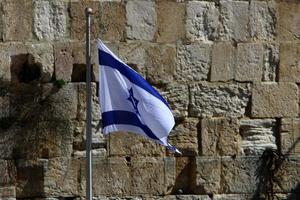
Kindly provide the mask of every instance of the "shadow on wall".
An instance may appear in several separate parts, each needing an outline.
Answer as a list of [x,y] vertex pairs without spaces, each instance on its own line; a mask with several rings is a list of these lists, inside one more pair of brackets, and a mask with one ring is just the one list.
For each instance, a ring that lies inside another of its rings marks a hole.
[[300,198],[300,183],[298,183],[296,187],[290,192],[292,193],[288,195],[287,200],[299,200]]

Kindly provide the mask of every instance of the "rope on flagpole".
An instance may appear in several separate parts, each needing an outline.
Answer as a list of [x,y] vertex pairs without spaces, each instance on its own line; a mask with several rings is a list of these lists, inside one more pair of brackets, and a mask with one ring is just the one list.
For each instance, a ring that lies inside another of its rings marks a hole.
[[91,49],[90,45],[91,25],[91,20],[92,10],[91,8],[87,8],[85,9],[86,21],[86,68],[86,107],[87,105],[86,114],[86,199],[88,200],[92,200],[93,195],[92,188],[92,155],[91,151],[92,135],[92,126],[91,122],[92,120],[92,101],[91,80]]

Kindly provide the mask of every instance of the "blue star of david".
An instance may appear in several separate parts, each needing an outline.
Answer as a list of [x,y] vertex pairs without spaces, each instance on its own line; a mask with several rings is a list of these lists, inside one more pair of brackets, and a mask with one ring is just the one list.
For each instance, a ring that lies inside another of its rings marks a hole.
[[139,113],[138,110],[137,106],[139,102],[134,96],[133,91],[133,89],[131,88],[127,91],[129,91],[129,98],[126,99],[129,100],[132,104],[134,108],[136,113]]

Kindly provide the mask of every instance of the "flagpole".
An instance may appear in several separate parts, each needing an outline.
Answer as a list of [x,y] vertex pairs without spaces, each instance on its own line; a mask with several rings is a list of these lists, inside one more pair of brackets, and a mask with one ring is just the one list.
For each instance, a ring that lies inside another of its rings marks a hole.
[[91,55],[90,40],[91,30],[90,32],[91,26],[91,21],[92,9],[90,8],[86,8],[85,12],[86,18],[86,63],[87,67],[86,72],[86,107],[87,105],[86,114],[86,199],[88,200],[92,200],[93,195],[92,188],[92,155],[91,151],[92,131],[92,127],[91,123],[92,119],[92,102],[91,81]]

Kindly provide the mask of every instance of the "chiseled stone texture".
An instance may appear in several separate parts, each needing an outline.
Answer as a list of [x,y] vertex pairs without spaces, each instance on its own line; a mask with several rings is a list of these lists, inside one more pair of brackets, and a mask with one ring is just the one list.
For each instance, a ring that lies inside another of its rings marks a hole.
[[0,185],[0,199],[3,200],[16,200],[16,190],[15,186],[7,186],[1,187]]
[[182,152],[183,156],[193,156],[198,155],[198,134],[197,129],[199,120],[194,118],[186,118],[185,120],[174,127],[170,134],[169,138],[169,142],[177,148]]
[[195,44],[185,45],[179,45],[177,48],[177,56],[176,69],[175,80],[186,83],[203,80],[207,80],[209,71],[211,64],[211,44],[201,43],[193,43]]
[[272,82],[277,81],[279,77],[278,76],[279,66],[279,62],[281,62],[279,57],[279,44],[277,43],[268,43],[264,45],[263,67],[263,74],[262,81],[267,82]]
[[32,1],[24,0],[5,0],[1,2],[3,7],[3,40],[6,41],[21,41],[30,40],[32,37],[32,22],[33,8]]
[[281,121],[280,135],[281,143],[281,153],[286,154],[299,154],[300,152],[300,119],[298,118],[283,118]]
[[203,118],[201,121],[201,133],[199,139],[200,149],[201,153],[200,154],[204,156],[216,156],[235,155],[239,154],[240,137],[239,134],[239,126],[238,119],[234,118]]
[[217,194],[213,196],[214,200],[253,200],[253,195],[247,194]]
[[34,4],[34,26],[33,24],[35,36],[40,40],[53,40],[62,39],[66,37],[68,32],[67,27],[67,7],[65,2],[61,1],[34,1],[33,6]]
[[300,17],[298,13],[300,9],[300,2],[296,1],[282,1],[278,3],[280,4],[279,5],[278,30],[278,36],[279,40],[284,41],[288,41],[299,40],[300,38],[300,32],[299,28],[297,28],[300,24]]
[[276,142],[275,127],[276,129],[276,120],[274,119],[242,119],[240,122],[240,133],[242,137],[241,146],[241,150],[243,154],[248,155],[258,155],[262,154],[265,149],[277,149]]
[[244,116],[246,107],[250,99],[251,93],[249,84],[226,84],[214,83],[202,82],[198,84],[194,84],[190,85],[190,91],[191,99],[189,107],[189,112],[190,116],[196,116],[194,117],[203,116]]
[[8,95],[2,96],[1,94],[0,97],[0,118],[5,118],[9,117],[10,113],[9,115],[10,110],[9,112],[10,108],[10,99]]
[[[16,167],[14,162],[12,161],[14,160],[0,160],[0,178],[1,176],[0,183],[0,189],[1,187],[1,186],[5,186],[14,185],[16,181]],[[1,194],[0,192],[0,196],[1,198]]]
[[154,38],[156,31],[157,27],[157,16],[155,8],[155,3],[151,1],[139,0],[134,0],[132,1],[128,1],[126,4],[126,11],[127,25],[126,30],[127,34],[127,38],[132,39],[143,40],[152,41]]
[[221,184],[221,163],[220,159],[216,158],[206,157],[197,157],[196,160],[196,188],[195,190],[196,194],[209,194],[216,193],[220,190]]
[[183,38],[185,33],[184,21],[185,17],[185,4],[183,3],[160,0],[156,3],[157,9],[156,7],[157,12],[158,28],[156,38],[157,36],[157,42],[174,42],[178,40]]
[[237,63],[235,73],[235,79],[238,81],[261,81],[263,74],[263,48],[262,44],[258,43],[239,43],[237,47]]
[[264,83],[258,83],[254,84],[253,88],[252,101],[252,108],[251,112],[253,117],[275,118],[276,117],[293,117],[298,116],[298,88],[296,84],[292,83],[277,83],[268,82]]
[[10,56],[6,49],[1,48],[0,55],[0,82],[10,82],[11,80],[10,62]]
[[295,82],[299,83],[300,81],[300,77],[299,79],[300,73],[300,43],[296,43],[294,42],[292,43],[281,43],[280,48],[280,58],[279,77],[279,81],[286,82]]

